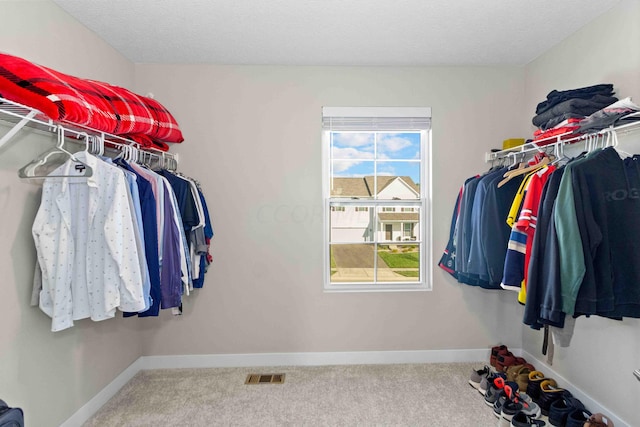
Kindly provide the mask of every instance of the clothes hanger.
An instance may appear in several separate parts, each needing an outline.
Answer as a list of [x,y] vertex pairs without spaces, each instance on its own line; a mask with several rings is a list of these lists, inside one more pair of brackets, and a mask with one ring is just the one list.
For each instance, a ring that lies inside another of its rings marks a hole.
[[[79,160],[75,155],[64,148],[65,135],[63,126],[57,126],[57,143],[56,147],[42,154],[37,158],[18,170],[18,177],[25,179],[52,178],[63,177],[88,177],[92,176],[93,172],[92,168],[87,164]],[[50,164],[51,160],[61,153],[66,157],[65,162],[70,159],[75,163],[74,170],[78,172],[74,174],[68,174],[69,168],[62,169],[59,174],[50,173],[52,168],[57,169],[61,164]],[[45,167],[44,173],[38,173],[38,168]]]
[[609,130],[609,135],[611,139],[611,147],[612,147],[621,155],[625,157],[634,157],[633,155],[627,152],[620,149],[619,146],[618,134],[617,133],[614,129]]
[[505,173],[505,179],[501,180],[497,185],[498,189],[503,186],[512,179],[518,176],[530,173],[536,171],[545,167],[549,164],[551,160],[549,156],[545,156],[536,164],[513,170]]

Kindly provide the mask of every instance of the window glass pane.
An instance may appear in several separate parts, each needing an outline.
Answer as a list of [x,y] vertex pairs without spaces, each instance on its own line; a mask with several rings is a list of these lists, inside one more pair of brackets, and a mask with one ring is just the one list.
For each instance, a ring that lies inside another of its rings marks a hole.
[[408,245],[382,244],[378,246],[378,255],[377,278],[378,282],[420,282],[420,244]]
[[408,199],[415,200],[420,198],[420,189],[419,185],[420,179],[420,162],[398,161],[379,161],[377,164],[377,193],[378,199],[389,200],[404,200]]
[[334,206],[332,205],[330,209],[330,242],[349,242],[353,243],[364,242],[374,242],[375,219],[373,207],[367,206],[355,206],[351,205],[343,206]]
[[350,159],[373,159],[375,149],[374,145],[375,137],[374,133],[339,132],[338,132],[331,132],[331,155],[333,159],[347,160]]
[[345,197],[352,198],[354,197],[366,199],[372,198],[373,192],[369,187],[374,171],[374,161],[333,160],[332,164],[331,189],[331,197]]
[[421,138],[420,133],[377,133],[377,159],[381,160],[388,159],[420,160],[421,156],[420,147],[421,149],[420,138]]
[[375,245],[371,244],[335,244],[330,246],[331,282],[374,282],[374,259]]
[[377,241],[382,242],[401,242],[418,241],[420,236],[420,208],[415,206],[411,207],[403,207],[397,206],[395,207],[378,207]]

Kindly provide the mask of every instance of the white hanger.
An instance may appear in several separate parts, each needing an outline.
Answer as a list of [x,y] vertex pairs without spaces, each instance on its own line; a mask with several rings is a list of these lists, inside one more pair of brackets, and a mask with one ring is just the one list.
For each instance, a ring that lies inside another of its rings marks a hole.
[[[70,152],[63,147],[65,136],[63,126],[58,126],[57,131],[57,143],[56,147],[42,154],[37,158],[23,167],[18,172],[18,176],[24,179],[64,177],[88,177],[92,175],[93,171],[91,167],[78,159]],[[72,175],[64,174],[51,174],[45,169],[44,174],[38,174],[36,169],[46,166],[53,166],[47,163],[57,154],[63,154],[77,164],[75,170],[80,172]]]

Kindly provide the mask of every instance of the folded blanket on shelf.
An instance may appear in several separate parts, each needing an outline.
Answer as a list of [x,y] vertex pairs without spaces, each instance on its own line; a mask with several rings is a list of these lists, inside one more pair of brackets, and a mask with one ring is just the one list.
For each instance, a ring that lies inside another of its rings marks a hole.
[[560,91],[552,90],[547,96],[546,100],[538,104],[536,110],[536,114],[540,114],[561,103],[567,100],[576,98],[585,99],[589,99],[596,95],[610,96],[614,95],[613,84],[599,84],[591,86],[575,89]]
[[550,109],[542,113],[537,115],[532,119],[532,123],[537,127],[545,124],[555,117],[568,113],[576,114],[580,115],[587,116],[617,101],[618,99],[614,97],[600,95],[596,95],[588,99],[573,98],[556,105]]
[[137,138],[144,144],[164,150],[168,150],[167,142],[178,143],[183,141],[183,136],[176,121],[166,108],[153,99],[136,94],[126,89],[102,82],[70,76],[11,55],[0,53],[0,96],[38,110],[53,120],[79,125],[121,136]]

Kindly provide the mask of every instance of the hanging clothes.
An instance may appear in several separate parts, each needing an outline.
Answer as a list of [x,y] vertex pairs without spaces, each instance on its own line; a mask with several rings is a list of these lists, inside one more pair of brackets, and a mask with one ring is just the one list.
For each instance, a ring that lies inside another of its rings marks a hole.
[[[203,288],[204,275],[211,261],[209,250],[213,229],[203,193],[193,180],[165,171],[158,173],[136,164],[119,159],[99,158],[83,150],[74,157],[93,169],[91,177],[84,177],[80,165],[71,159],[54,171],[51,175],[71,175],[67,177],[45,178],[41,203],[32,228],[38,256],[32,300],[52,319],[52,331],[59,331],[73,326],[73,321],[88,318],[97,321],[115,317],[116,308],[123,312],[125,317],[159,316],[160,309],[182,310],[183,297],[194,289],[192,278],[197,279],[196,288]],[[177,187],[181,203],[176,196]]]

